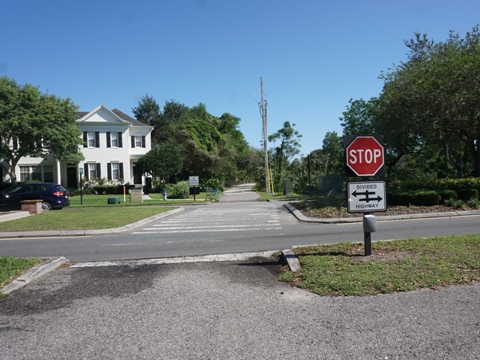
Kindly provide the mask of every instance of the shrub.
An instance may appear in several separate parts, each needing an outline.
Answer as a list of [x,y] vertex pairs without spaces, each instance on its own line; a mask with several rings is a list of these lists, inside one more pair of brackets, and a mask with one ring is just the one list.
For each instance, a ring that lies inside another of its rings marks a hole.
[[92,187],[94,188],[93,189],[96,194],[123,194],[123,186],[121,185],[96,185]]
[[460,200],[466,201],[478,199],[478,191],[477,189],[469,188],[465,188],[457,191],[459,201]]
[[77,189],[71,192],[71,196],[80,196],[81,194],[86,195],[92,195],[94,194],[94,190],[91,188],[86,188],[81,191],[80,189]]
[[480,203],[479,199],[472,199],[468,201],[468,204],[470,208],[474,209],[478,209],[480,207]]
[[170,184],[166,185],[167,192],[167,196],[170,198],[185,198],[189,196],[189,182],[187,181],[181,181],[175,184]]
[[204,192],[206,187],[210,187],[210,188],[223,191],[223,187],[221,184],[220,180],[212,178],[208,180],[203,184],[202,189]]
[[448,189],[444,189],[442,190],[441,190],[436,191],[440,194],[441,198],[440,202],[441,204],[445,204],[448,200],[455,200],[459,197],[457,197],[457,192],[454,190]]
[[401,192],[388,194],[388,203],[391,205],[396,205],[407,206],[411,205],[420,206],[429,206],[436,205],[441,201],[441,196],[438,192],[434,191],[418,191],[416,192]]
[[461,189],[469,188],[474,189],[480,191],[480,178],[463,178],[459,179],[447,178],[445,179],[421,180],[406,180],[389,184],[392,188],[401,189],[401,191],[409,191],[434,190],[442,190],[449,189],[457,191]]

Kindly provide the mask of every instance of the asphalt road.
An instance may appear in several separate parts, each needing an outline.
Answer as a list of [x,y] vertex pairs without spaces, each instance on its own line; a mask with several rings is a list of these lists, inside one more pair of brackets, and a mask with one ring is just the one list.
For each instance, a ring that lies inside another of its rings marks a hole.
[[[100,235],[74,236],[65,235],[39,236],[29,236],[22,238],[0,238],[0,254],[12,256],[33,256],[40,257],[65,256],[73,262],[187,256],[287,249],[293,246],[346,241],[363,241],[362,223],[352,223],[330,224],[300,222],[283,206],[283,202],[261,202],[257,201],[229,202],[224,201],[225,194],[221,201],[212,205],[189,206],[183,211],[123,233]],[[425,219],[392,220],[386,221],[378,220],[378,231],[372,234],[372,241],[419,237],[440,236],[479,233],[479,223],[480,215]]]

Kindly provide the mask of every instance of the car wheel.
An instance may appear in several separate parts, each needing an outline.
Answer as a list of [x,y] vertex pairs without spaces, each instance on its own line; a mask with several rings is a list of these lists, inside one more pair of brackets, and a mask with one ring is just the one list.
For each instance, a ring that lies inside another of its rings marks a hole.
[[52,204],[51,204],[48,202],[42,202],[42,210],[44,211],[48,211],[52,209]]

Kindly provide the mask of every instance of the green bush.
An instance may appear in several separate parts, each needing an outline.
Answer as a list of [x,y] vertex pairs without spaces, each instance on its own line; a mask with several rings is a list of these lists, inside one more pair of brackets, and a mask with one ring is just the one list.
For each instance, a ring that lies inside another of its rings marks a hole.
[[187,181],[181,181],[175,184],[170,184],[166,185],[167,193],[168,198],[185,198],[189,196],[189,182]]
[[393,183],[389,184],[389,188],[391,187],[399,190],[400,191],[411,191],[434,190],[444,190],[448,189],[458,191],[458,190],[468,188],[475,189],[480,192],[480,178],[465,178],[457,179],[449,178],[447,179],[419,180],[407,180]]
[[91,188],[86,188],[81,191],[80,189],[77,189],[71,192],[70,191],[71,196],[80,196],[81,194],[86,195],[92,195],[94,194],[94,190]]
[[442,189],[444,190],[440,190],[436,191],[440,194],[441,198],[440,203],[443,204],[450,200],[455,200],[458,198],[457,193],[455,190],[447,189]]
[[468,204],[470,208],[477,209],[480,207],[480,203],[479,199],[472,199],[468,201]]
[[458,197],[459,200],[466,201],[478,199],[478,190],[473,188],[465,188],[457,191]]
[[212,178],[212,179],[207,180],[206,182],[202,184],[202,191],[206,191],[205,190],[206,187],[210,187],[210,188],[222,191],[224,190],[222,185],[221,184],[220,180]]
[[123,194],[123,185],[97,185],[93,186],[93,189],[96,194]]
[[419,191],[415,192],[400,192],[388,194],[388,203],[391,205],[407,206],[411,205],[418,206],[429,206],[436,205],[441,201],[441,196],[438,192],[434,191]]

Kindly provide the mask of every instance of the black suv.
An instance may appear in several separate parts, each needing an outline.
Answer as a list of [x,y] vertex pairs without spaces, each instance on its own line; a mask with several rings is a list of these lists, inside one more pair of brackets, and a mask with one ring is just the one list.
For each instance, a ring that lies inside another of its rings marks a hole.
[[21,200],[35,200],[42,199],[42,210],[47,211],[53,209],[59,209],[70,205],[69,195],[66,189],[59,185],[48,183],[27,183],[23,184],[17,184],[6,189],[0,192],[0,211],[21,210]]

